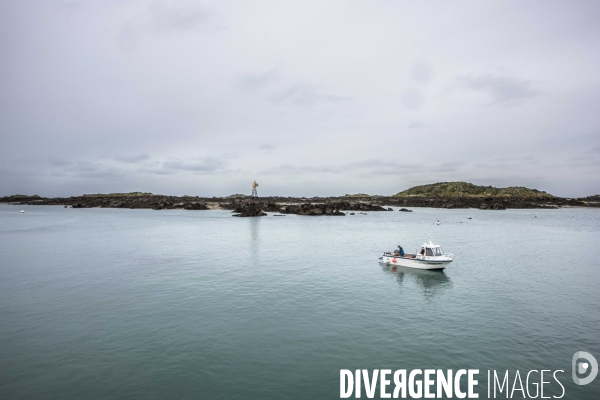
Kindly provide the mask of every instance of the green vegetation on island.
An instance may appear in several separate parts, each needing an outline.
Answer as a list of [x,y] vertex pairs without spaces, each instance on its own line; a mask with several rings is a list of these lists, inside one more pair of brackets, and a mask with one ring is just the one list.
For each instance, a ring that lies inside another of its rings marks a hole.
[[17,202],[34,201],[44,199],[37,194],[31,195],[16,194],[10,196],[0,197],[0,201],[3,202]]
[[546,192],[535,189],[531,189],[523,187],[517,187],[497,188],[490,186],[481,186],[466,182],[441,182],[439,183],[416,186],[396,194],[401,197],[408,196],[437,197],[524,197],[547,198],[555,197]]

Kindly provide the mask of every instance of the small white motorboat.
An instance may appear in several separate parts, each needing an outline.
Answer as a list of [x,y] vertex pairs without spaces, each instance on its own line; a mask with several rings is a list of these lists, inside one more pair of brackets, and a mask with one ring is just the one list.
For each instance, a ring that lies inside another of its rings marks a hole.
[[21,210],[20,213],[25,213],[25,211],[23,210]]
[[396,253],[386,251],[380,259],[384,263],[390,265],[398,265],[413,268],[431,270],[440,270],[445,268],[453,260],[454,254],[448,253],[444,253],[441,247],[433,243],[430,238],[429,243],[424,243],[421,248],[420,251],[415,254],[405,254],[404,256],[400,256]]

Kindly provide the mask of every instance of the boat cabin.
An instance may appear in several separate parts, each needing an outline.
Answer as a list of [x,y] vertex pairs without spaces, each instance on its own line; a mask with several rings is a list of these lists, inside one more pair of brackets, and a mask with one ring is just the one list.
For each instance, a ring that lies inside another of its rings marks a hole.
[[442,249],[439,245],[435,245],[430,243],[428,244],[423,244],[420,250],[417,254],[422,255],[429,257],[438,256],[443,256],[444,254],[443,250]]

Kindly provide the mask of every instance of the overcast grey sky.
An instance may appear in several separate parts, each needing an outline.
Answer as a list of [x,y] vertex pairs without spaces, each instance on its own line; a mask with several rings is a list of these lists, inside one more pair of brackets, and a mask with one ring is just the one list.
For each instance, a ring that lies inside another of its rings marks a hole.
[[260,195],[336,195],[361,192],[389,195],[418,184],[462,180],[485,185],[534,187],[561,196],[584,196],[600,192],[600,1],[211,1],[5,1],[0,3],[0,196],[17,193],[62,196],[101,192],[146,191],[163,194],[214,196],[251,192],[251,181],[258,180]]

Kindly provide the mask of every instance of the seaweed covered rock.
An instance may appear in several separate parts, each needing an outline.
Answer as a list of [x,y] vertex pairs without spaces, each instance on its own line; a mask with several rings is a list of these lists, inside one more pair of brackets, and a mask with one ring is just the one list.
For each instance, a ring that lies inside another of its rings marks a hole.
[[479,206],[479,208],[482,210],[506,210],[506,206],[504,204],[500,203],[484,203]]
[[261,210],[261,202],[250,199],[240,201],[236,202],[236,207],[234,210],[235,214],[232,216],[237,217],[251,217],[266,216],[267,214]]
[[187,210],[207,210],[208,208],[205,202],[199,202],[193,201],[195,202],[190,202],[185,204],[183,208]]
[[309,215],[316,216],[320,215],[337,216],[341,216],[346,215],[340,211],[339,203],[335,202],[329,202],[327,203],[313,203],[293,204],[282,207],[281,212],[287,214]]

